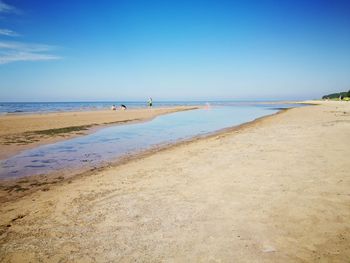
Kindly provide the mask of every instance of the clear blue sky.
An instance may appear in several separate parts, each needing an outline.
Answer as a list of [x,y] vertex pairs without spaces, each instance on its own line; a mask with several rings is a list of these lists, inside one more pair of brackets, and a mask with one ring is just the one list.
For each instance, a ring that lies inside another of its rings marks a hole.
[[316,98],[328,93],[350,89],[350,1],[315,1],[309,0],[293,1],[178,1],[92,1],[0,0],[0,101],[74,101],[97,100],[143,100],[151,96],[156,100],[265,99],[293,99]]

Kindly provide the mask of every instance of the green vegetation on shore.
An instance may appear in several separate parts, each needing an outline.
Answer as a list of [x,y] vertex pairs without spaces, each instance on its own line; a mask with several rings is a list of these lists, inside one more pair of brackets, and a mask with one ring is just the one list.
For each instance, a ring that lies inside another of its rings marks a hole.
[[328,95],[325,95],[321,98],[324,99],[339,99],[341,98],[345,100],[350,100],[350,90],[346,92],[333,93]]

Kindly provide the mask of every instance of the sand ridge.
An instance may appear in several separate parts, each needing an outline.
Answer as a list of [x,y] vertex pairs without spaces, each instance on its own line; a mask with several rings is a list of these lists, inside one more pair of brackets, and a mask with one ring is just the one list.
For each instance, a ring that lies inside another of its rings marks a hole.
[[189,262],[346,262],[350,257],[350,207],[348,158],[350,151],[347,143],[350,133],[350,103],[322,103],[322,105],[294,109],[266,118],[257,125],[252,125],[243,129],[228,132],[175,147],[114,167],[104,169],[70,182],[65,182],[44,192],[37,192],[1,206],[0,260],[4,262],[38,261],[53,262],[107,262],[116,261],[157,262],[162,261]]

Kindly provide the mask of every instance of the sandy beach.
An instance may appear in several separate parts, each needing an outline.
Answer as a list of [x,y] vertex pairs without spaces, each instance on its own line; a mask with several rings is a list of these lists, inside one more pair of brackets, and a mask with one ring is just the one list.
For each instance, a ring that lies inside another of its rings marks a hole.
[[[158,151],[125,163],[90,172],[69,180],[58,180],[43,191],[37,191],[11,201],[3,202],[0,209],[0,262],[263,262],[348,262],[350,255],[350,181],[349,174],[350,102],[317,102],[321,105],[291,109],[215,135]],[[99,123],[116,121],[113,117]],[[85,125],[90,122],[81,121],[78,125]]]
[[4,115],[0,116],[0,160],[26,149],[32,148],[39,145],[51,143],[85,134],[108,125],[122,124],[149,120],[160,115],[180,111],[194,109],[198,107],[180,106],[178,107],[162,108],[133,109],[112,111],[112,110],[87,111],[71,112],[47,113],[38,114]]

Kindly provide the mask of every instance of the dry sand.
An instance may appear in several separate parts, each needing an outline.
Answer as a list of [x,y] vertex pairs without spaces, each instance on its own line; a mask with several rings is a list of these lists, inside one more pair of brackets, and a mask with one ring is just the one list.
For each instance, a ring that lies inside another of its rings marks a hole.
[[63,181],[44,192],[38,191],[14,201],[3,203],[0,210],[1,215],[0,262],[218,262],[350,262],[350,174],[349,169],[350,103],[330,103],[293,109],[263,119],[241,128],[175,147],[114,167],[83,176],[69,182]]
[[198,107],[178,106],[179,107],[163,108],[134,109],[111,111],[113,110],[93,111],[67,112],[56,113],[36,114],[6,115],[0,116],[0,159],[3,159],[23,150],[35,147],[39,145],[56,142],[65,139],[85,134],[95,129],[108,125],[124,124],[132,122],[149,120],[159,115],[180,111],[193,109]]

